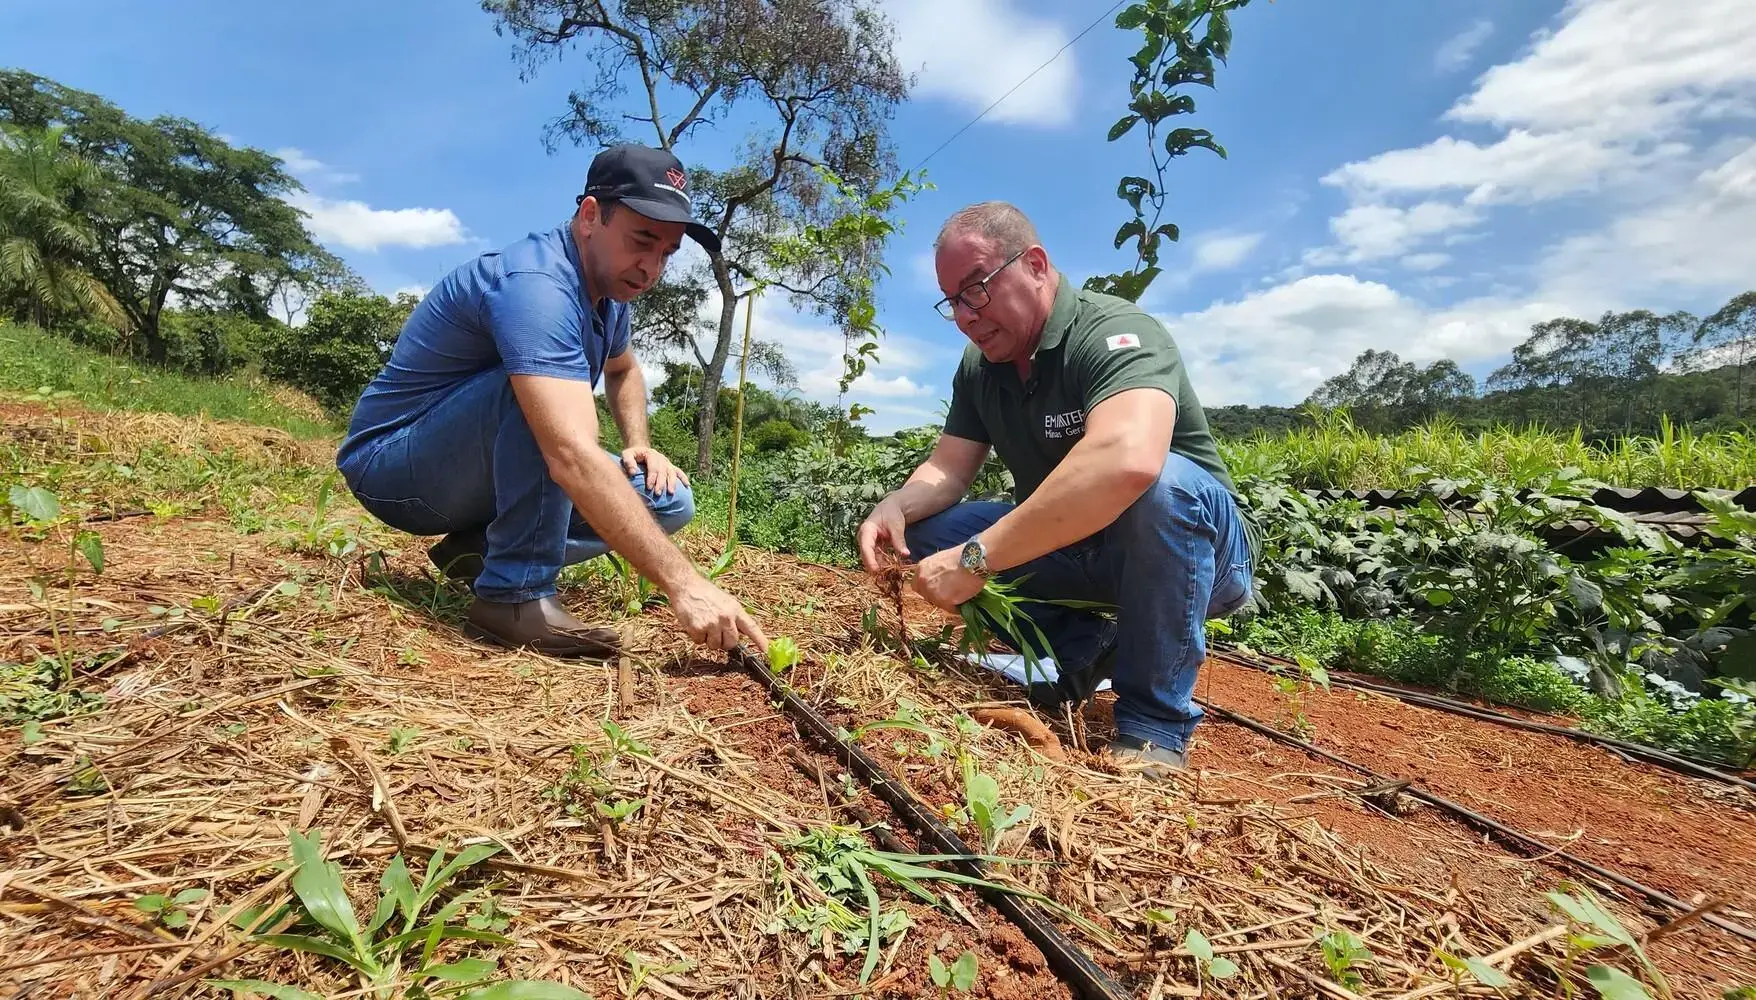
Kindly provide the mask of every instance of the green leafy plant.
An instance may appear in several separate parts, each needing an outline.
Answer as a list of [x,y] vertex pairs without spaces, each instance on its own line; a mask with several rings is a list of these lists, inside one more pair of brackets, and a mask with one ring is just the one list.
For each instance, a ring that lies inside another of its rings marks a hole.
[[1222,157],[1226,155],[1209,130],[1180,127],[1168,130],[1161,141],[1159,129],[1176,116],[1192,114],[1197,107],[1193,97],[1178,90],[1189,85],[1214,87],[1216,63],[1224,62],[1232,39],[1228,14],[1247,5],[1248,0],[1148,0],[1128,5],[1115,17],[1116,28],[1141,31],[1144,44],[1129,60],[1132,66],[1129,111],[1109,129],[1108,140],[1115,142],[1144,124],[1146,146],[1155,177],[1122,177],[1115,194],[1131,208],[1134,217],[1120,226],[1113,241],[1118,249],[1131,238],[1135,240],[1136,263],[1126,272],[1090,278],[1084,287],[1136,300],[1159,273],[1158,258],[1161,239],[1178,240],[1176,225],[1160,222],[1168,192],[1164,174],[1171,160],[1202,147]]
[[992,851],[1005,831],[1026,821],[1032,815],[1029,804],[1018,804],[1008,811],[1001,805],[999,786],[993,777],[977,770],[973,759],[965,755],[962,764],[966,810],[971,821],[978,831],[984,850]]
[[49,606],[51,631],[56,651],[55,661],[62,667],[60,683],[64,687],[72,682],[72,660],[65,649],[65,638],[74,617],[73,586],[78,574],[78,562],[82,559],[96,575],[101,575],[106,564],[102,538],[90,529],[76,527],[68,536],[67,548],[58,571],[67,593],[67,605],[61,609],[48,600],[47,588],[51,582],[50,570],[38,566],[19,528],[20,517],[29,534],[39,539],[45,538],[65,520],[63,508],[56,494],[44,488],[14,484],[7,491],[6,524],[25,559],[29,572],[26,584],[33,598]]
[[1482,985],[1497,989],[1504,989],[1512,984],[1512,980],[1505,974],[1491,965],[1482,957],[1461,958],[1439,949],[1437,954],[1444,965],[1459,975],[1469,975]]
[[1196,960],[1199,970],[1207,977],[1218,980],[1228,979],[1236,976],[1239,970],[1236,964],[1226,956],[1217,956],[1210,941],[1198,929],[1191,927],[1185,936],[1183,947]]
[[597,815],[614,823],[619,824],[625,821],[647,804],[645,797],[631,800],[617,799],[608,802],[600,801],[595,804],[595,810]]
[[972,991],[978,979],[979,970],[977,957],[973,951],[965,950],[948,968],[936,953],[928,956],[928,966],[930,978],[942,997],[950,991],[965,992]]
[[767,651],[767,662],[771,673],[778,676],[784,673],[800,662],[801,654],[796,642],[785,635],[771,638]]
[[1028,580],[1027,576],[1010,581],[989,578],[975,596],[958,607],[965,628],[958,650],[964,654],[986,652],[996,635],[1007,637],[1023,657],[1027,685],[1042,675],[1041,659],[1054,657],[1053,649],[1046,635],[1023,609],[1022,604],[1032,603],[1086,610],[1111,610],[1113,606],[1105,603],[1075,600],[1051,600],[1027,597],[1017,591]]
[[664,603],[665,597],[656,584],[639,573],[634,566],[618,553],[608,552],[604,557],[621,589],[624,611],[629,614],[638,614],[648,606]]
[[[855,945],[849,952],[865,951],[860,983],[868,982],[877,964],[882,944],[907,930],[906,911],[882,909],[872,874],[879,874],[927,905],[938,906],[942,900],[925,885],[937,881],[1032,899],[1102,941],[1110,936],[1087,919],[1047,897],[1022,888],[928,866],[972,860],[1025,863],[986,855],[912,855],[873,850],[857,829],[835,826],[813,828],[786,840],[782,845],[801,859],[808,882],[823,898],[824,904],[805,908],[787,900],[788,917],[783,918],[780,925],[813,932],[820,938],[825,933],[838,932]],[[860,910],[865,914],[861,931],[848,930]]]
[[1663,975],[1642,948],[1639,940],[1588,890],[1580,886],[1569,892],[1556,891],[1545,894],[1551,906],[1568,921],[1570,929],[1561,977],[1565,983],[1579,961],[1595,952],[1611,949],[1624,950],[1634,957],[1645,978],[1645,983],[1615,967],[1599,963],[1588,964],[1582,974],[1604,1000],[1651,1000],[1646,983],[1650,983],[1664,1000],[1671,1000],[1672,993]]
[[187,926],[189,919],[189,907],[208,898],[208,891],[199,887],[180,891],[170,897],[160,894],[151,894],[139,897],[133,901],[133,906],[141,912],[152,916],[163,926],[169,929],[179,929]]
[[412,742],[420,735],[421,731],[419,727],[410,727],[394,726],[390,729],[386,747],[389,753],[396,755],[404,753]]
[[1361,966],[1371,964],[1372,954],[1357,937],[1345,931],[1333,931],[1322,936],[1318,941],[1325,964],[1336,982],[1352,991],[1362,988],[1363,982],[1358,970]]
[[335,499],[335,484],[341,474],[337,471],[329,473],[319,485],[308,517],[291,522],[288,532],[281,542],[287,549],[307,555],[340,559],[349,557],[360,548],[360,532],[343,521],[330,519],[330,509]]
[[[380,893],[368,922],[361,926],[344,887],[339,866],[326,860],[319,830],[307,835],[289,832],[294,873],[292,883],[302,923],[310,932],[256,934],[254,941],[331,959],[351,969],[367,996],[450,997],[460,1000],[501,1000],[515,996],[539,1000],[584,1000],[585,994],[560,984],[520,980],[484,984],[497,968],[495,961],[471,957],[440,961],[436,951],[449,939],[508,946],[510,940],[497,934],[464,926],[459,918],[467,908],[486,899],[487,889],[479,888],[457,893],[441,904],[440,896],[458,877],[501,850],[498,845],[471,845],[449,860],[443,850],[434,850],[417,885],[400,853],[393,857],[378,883]],[[292,986],[253,980],[216,980],[209,984],[239,992],[256,992],[275,997],[302,1000],[315,996]]]

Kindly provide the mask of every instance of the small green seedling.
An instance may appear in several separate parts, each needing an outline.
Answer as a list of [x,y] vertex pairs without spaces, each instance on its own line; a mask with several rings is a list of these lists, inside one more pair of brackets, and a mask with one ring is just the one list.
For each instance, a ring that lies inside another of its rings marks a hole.
[[[447,892],[458,877],[500,851],[499,844],[469,846],[452,858],[440,849],[432,853],[417,884],[400,853],[394,856],[379,880],[379,894],[368,922],[362,926],[345,889],[339,866],[327,860],[319,830],[306,836],[293,829],[289,834],[293,867],[292,886],[297,902],[295,933],[256,934],[252,941],[334,960],[351,970],[362,988],[354,992],[369,996],[390,996],[393,988],[408,983],[403,996],[445,995],[453,1000],[501,1000],[510,996],[535,1000],[587,1000],[584,993],[556,983],[513,980],[487,984],[498,968],[493,960],[468,957],[439,962],[435,951],[447,939],[507,946],[513,942],[493,932],[463,926],[462,911],[485,900],[487,888]],[[286,1000],[315,1000],[315,995],[293,986],[254,980],[209,980],[207,984],[238,993],[254,993]]]
[[1028,804],[1018,804],[1009,813],[1001,806],[998,782],[991,776],[977,771],[972,759],[966,756],[963,761],[963,771],[965,791],[965,805],[970,818],[980,835],[985,850],[992,851],[1004,831],[1028,820],[1032,810]]
[[1364,984],[1357,970],[1359,966],[1370,964],[1373,957],[1371,953],[1358,938],[1345,931],[1335,931],[1324,935],[1318,940],[1325,963],[1337,983],[1351,990],[1357,990]]
[[602,730],[611,741],[613,754],[612,762],[615,754],[627,753],[639,756],[651,756],[651,751],[646,745],[628,735],[618,724],[608,719],[604,719],[600,723]]
[[1185,937],[1184,947],[1197,961],[1198,967],[1206,976],[1216,980],[1228,979],[1236,975],[1239,970],[1236,964],[1227,957],[1216,955],[1212,944],[1198,929],[1190,928]]
[[607,803],[600,801],[595,804],[595,810],[599,816],[610,821],[615,824],[620,824],[642,808],[648,801],[644,798],[629,800],[616,799]]
[[418,727],[399,727],[391,727],[387,744],[388,751],[394,755],[399,755],[405,752],[414,739],[420,735],[421,731]]
[[970,992],[977,982],[978,970],[978,961],[974,952],[966,949],[948,968],[936,953],[928,957],[928,967],[931,980],[943,997],[949,991]]
[[209,894],[206,889],[193,888],[183,890],[170,897],[159,894],[145,895],[134,900],[133,904],[136,909],[156,918],[161,925],[169,929],[179,929],[188,925],[189,915],[188,907],[206,899]]
[[732,568],[735,562],[736,549],[729,545],[705,572],[705,576],[711,581],[717,580]]
[[1456,973],[1474,978],[1478,983],[1496,989],[1504,989],[1512,984],[1512,980],[1505,974],[1491,965],[1482,957],[1461,958],[1441,950],[1437,954],[1443,964]]
[[789,670],[801,660],[801,653],[795,641],[788,636],[777,636],[770,641],[767,651],[767,662],[772,675],[779,676]]
[[[1603,949],[1624,949],[1635,957],[1646,977],[1657,989],[1659,996],[1669,1000],[1672,995],[1664,977],[1633,935],[1585,888],[1577,888],[1576,893],[1550,892],[1545,895],[1556,911],[1567,918],[1571,931],[1567,938],[1566,967],[1571,968],[1581,957]],[[1652,995],[1641,981],[1616,968],[1601,964],[1591,964],[1585,970],[1585,977],[1605,1000],[1649,1000]]]

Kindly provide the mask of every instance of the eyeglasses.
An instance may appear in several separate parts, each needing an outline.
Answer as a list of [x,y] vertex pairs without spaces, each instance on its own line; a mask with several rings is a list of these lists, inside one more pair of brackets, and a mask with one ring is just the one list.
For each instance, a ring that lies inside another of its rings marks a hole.
[[988,285],[998,274],[1028,251],[1031,247],[1026,247],[1013,255],[982,278],[966,286],[953,295],[942,299],[934,305],[936,310],[945,320],[954,320],[956,303],[960,302],[972,311],[981,311],[991,300]]

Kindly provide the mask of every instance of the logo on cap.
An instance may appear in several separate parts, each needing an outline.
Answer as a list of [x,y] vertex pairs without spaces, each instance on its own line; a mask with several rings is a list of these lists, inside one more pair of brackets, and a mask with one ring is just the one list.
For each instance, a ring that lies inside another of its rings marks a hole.
[[686,175],[683,171],[676,168],[668,168],[665,175],[666,179],[672,186],[680,191],[685,189],[687,179]]

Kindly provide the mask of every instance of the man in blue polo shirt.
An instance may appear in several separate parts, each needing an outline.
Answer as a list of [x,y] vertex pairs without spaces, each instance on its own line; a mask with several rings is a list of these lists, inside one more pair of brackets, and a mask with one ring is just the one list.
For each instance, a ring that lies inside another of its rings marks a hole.
[[[616,550],[664,591],[682,629],[695,641],[728,650],[747,637],[763,649],[767,640],[736,600],[709,582],[665,536],[687,524],[694,511],[688,478],[649,443],[645,380],[630,348],[629,302],[656,283],[685,233],[712,252],[720,246],[716,233],[692,219],[683,165],[667,151],[631,145],[608,148],[594,159],[571,221],[460,265],[429,292],[405,323],[388,363],[361,395],[336,462],[364,509],[390,526],[418,535],[445,535],[429,554],[444,573],[474,581],[467,629],[481,639],[561,656],[609,657],[618,651],[616,632],[588,627],[565,610],[554,596],[561,566]],[[601,447],[593,392],[601,377],[607,403],[627,446],[618,456]]]

